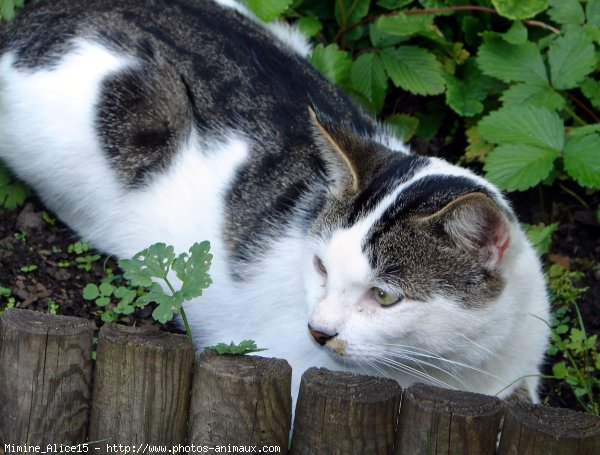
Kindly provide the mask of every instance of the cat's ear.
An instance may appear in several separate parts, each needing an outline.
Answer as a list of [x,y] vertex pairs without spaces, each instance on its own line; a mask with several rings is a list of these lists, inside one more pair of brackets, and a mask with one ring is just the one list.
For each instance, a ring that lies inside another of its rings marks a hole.
[[345,194],[354,194],[358,193],[381,155],[383,146],[374,142],[359,136],[355,133],[338,126],[325,116],[310,106],[309,111],[312,121],[313,134],[326,167],[326,171],[331,180],[331,190],[338,198]]
[[494,201],[485,194],[477,192],[464,195],[454,200],[435,213],[419,220],[420,223],[435,224],[443,228],[445,232],[455,243],[458,247],[472,254],[479,259],[483,266],[490,270],[495,270],[502,264],[505,254],[510,244],[510,223],[507,217]]

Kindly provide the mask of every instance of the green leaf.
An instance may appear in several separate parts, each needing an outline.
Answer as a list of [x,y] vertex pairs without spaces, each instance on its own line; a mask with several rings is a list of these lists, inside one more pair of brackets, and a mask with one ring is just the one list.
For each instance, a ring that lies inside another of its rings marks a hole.
[[596,109],[600,109],[600,81],[595,80],[589,77],[584,79],[580,86],[582,93],[589,99],[592,104]]
[[212,282],[208,272],[211,264],[212,256],[209,252],[210,246],[208,240],[201,243],[195,243],[189,250],[189,256],[184,253],[178,256],[173,263],[173,269],[176,273],[176,275],[183,283],[180,291],[183,299],[188,300],[202,295],[203,290],[207,288]]
[[102,307],[107,306],[110,302],[110,298],[105,296],[104,297],[100,297],[95,300],[96,305]]
[[382,16],[374,22],[374,26],[381,32],[389,35],[406,37],[422,33],[431,32],[433,29],[433,15],[407,15],[403,13],[399,13],[392,16]]
[[492,0],[492,3],[499,14],[504,17],[515,20],[520,19],[528,19],[547,9],[548,5],[548,0]]
[[556,379],[563,379],[567,377],[569,373],[568,372],[566,365],[564,362],[559,362],[555,364],[554,363],[552,370],[554,375]]
[[527,42],[528,38],[528,32],[525,26],[522,21],[515,21],[507,32],[502,35],[503,39],[509,43],[517,45],[523,44]]
[[498,144],[521,144],[541,148],[547,148],[559,154],[564,146],[564,125],[558,114],[547,109],[530,106],[517,106],[503,109],[493,112],[479,122],[478,128],[484,138],[490,142]]
[[102,283],[101,283],[99,287],[99,291],[102,296],[109,296],[113,293],[114,287],[110,283],[104,282]]
[[480,46],[477,58],[477,62],[483,73],[489,76],[495,77],[505,82],[527,82],[535,84],[546,83],[548,82],[547,72],[540,52],[537,46],[531,42],[527,42],[523,44],[513,44],[509,43],[497,36],[491,36],[486,39],[484,43]]
[[412,138],[416,132],[419,124],[419,120],[415,117],[405,114],[396,114],[387,118],[385,122],[385,126],[389,128],[392,132],[404,142],[406,142]]
[[509,191],[522,191],[538,184],[548,176],[553,168],[555,159],[559,156],[559,151],[527,145],[506,144],[497,147],[488,155],[484,168],[488,179],[502,189]]
[[486,76],[484,76],[475,64],[474,59],[468,59],[464,65],[464,73],[461,79],[449,74],[445,75],[447,87],[446,96],[446,102],[455,112],[464,117],[470,117],[483,112],[483,106],[482,101],[487,97],[487,91],[485,82]]
[[560,110],[567,104],[562,95],[547,84],[517,83],[509,87],[501,96],[501,100],[505,107],[520,106],[528,104],[534,106],[547,108],[551,110]]
[[415,0],[377,0],[376,4],[381,7],[388,10],[396,10],[401,8],[413,2]]
[[342,28],[347,28],[357,23],[367,15],[369,11],[370,0],[336,0],[334,12],[337,23]]
[[100,292],[98,286],[94,284],[90,283],[83,288],[83,298],[86,300],[94,300],[98,297],[100,296]]
[[585,136],[594,133],[600,132],[600,122],[595,124],[587,125],[580,127],[571,127],[569,130],[568,135],[572,137],[579,136]]
[[367,52],[360,55],[352,65],[351,74],[351,84],[353,89],[367,98],[372,104],[375,111],[381,110],[387,90],[387,76],[385,72],[384,66],[379,56],[375,53]]
[[568,89],[575,88],[584,77],[594,70],[597,60],[597,56],[592,41],[584,31],[580,29],[578,30],[570,30],[564,35],[557,38],[552,42],[548,51],[548,60],[550,68],[551,80],[554,87],[558,89]]
[[0,164],[0,207],[4,207],[8,210],[13,210],[23,204],[28,195],[28,191],[26,187],[12,176],[9,171]]
[[382,50],[380,55],[385,67],[386,71],[396,86],[415,94],[420,95],[434,95],[444,92],[445,84],[442,68],[440,64],[434,56],[428,50],[414,46],[400,46],[395,49],[386,48]]
[[588,23],[593,26],[600,27],[600,0],[588,0],[586,7],[586,19]]
[[209,349],[216,351],[220,355],[243,355],[256,352],[264,351],[267,349],[258,348],[256,344],[253,340],[245,340],[236,345],[233,341],[229,344],[223,343],[218,343],[217,345],[205,347]]
[[322,23],[316,17],[312,16],[304,16],[297,21],[297,25],[299,29],[306,37],[310,38],[315,36],[322,31],[323,27]]
[[550,0],[550,7],[548,11],[548,14],[552,19],[555,22],[562,25],[567,24],[574,24],[578,25],[583,23],[585,20],[585,16],[583,8],[579,0]]
[[175,313],[180,311],[183,301],[183,297],[180,292],[176,292],[171,296],[165,294],[159,283],[153,283],[148,294],[137,299],[140,300],[146,304],[154,302],[157,306],[152,313],[152,317],[157,321],[163,324],[172,319]]
[[476,161],[477,162],[484,163],[487,157],[494,147],[483,138],[477,127],[471,127],[465,131],[467,137],[468,145],[465,152],[465,157],[468,162]]
[[596,134],[590,135],[569,137],[565,146],[563,158],[565,171],[582,186],[590,188],[600,188],[600,135]]
[[333,83],[342,87],[346,86],[349,80],[352,63],[347,51],[341,51],[336,44],[331,44],[326,47],[319,43],[314,49],[310,57],[310,61],[314,67],[318,69],[324,77]]
[[270,22],[285,12],[292,2],[292,0],[247,0],[247,6],[257,17],[266,22]]
[[[525,231],[529,240],[535,248],[539,256],[542,256],[550,251],[552,240],[552,234],[557,230],[558,224],[555,223],[548,225],[541,224],[533,225],[524,224]],[[558,330],[557,328],[557,333],[561,333]]]
[[6,21],[9,21],[13,19],[15,15],[15,4],[13,0],[2,0],[0,4],[0,14],[2,18]]
[[138,253],[130,260],[120,260],[118,263],[119,267],[124,270],[124,277],[128,280],[135,286],[147,287],[152,285],[152,278],[165,278],[170,267],[175,257],[174,248],[163,243],[156,243]]

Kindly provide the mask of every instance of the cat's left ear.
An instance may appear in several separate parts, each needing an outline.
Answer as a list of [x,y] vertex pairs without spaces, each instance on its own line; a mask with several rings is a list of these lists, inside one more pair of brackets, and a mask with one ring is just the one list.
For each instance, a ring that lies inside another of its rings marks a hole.
[[458,247],[470,253],[479,259],[483,266],[489,270],[495,270],[502,264],[506,252],[510,244],[510,223],[507,217],[496,203],[485,194],[477,192],[464,195],[455,199],[437,212],[433,214],[419,219],[419,223],[434,224],[442,227],[445,232],[455,243]]
[[331,180],[331,190],[336,197],[341,197],[346,194],[357,194],[373,171],[383,154],[385,147],[375,142],[362,137],[337,125],[310,105],[309,110],[312,121],[313,134],[326,167],[327,173]]

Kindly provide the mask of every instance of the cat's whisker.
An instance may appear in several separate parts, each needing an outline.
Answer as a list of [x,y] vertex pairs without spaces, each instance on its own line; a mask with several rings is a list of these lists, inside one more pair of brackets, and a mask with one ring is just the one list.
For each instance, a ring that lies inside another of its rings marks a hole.
[[[465,381],[463,377],[455,372],[450,371],[440,366],[434,364],[430,362],[425,362],[419,359],[413,358],[409,356],[402,356],[403,359],[412,361],[418,365],[427,376],[433,376],[429,372],[425,370],[425,366],[426,367],[440,372],[459,383],[463,388],[468,388],[468,384]],[[395,363],[404,364],[393,358],[385,357],[390,363]]]
[[459,335],[482,351],[486,353],[491,356],[494,356],[494,353],[487,348],[476,342],[468,337],[462,333],[459,333]]
[[[439,355],[431,353],[432,354],[425,354],[404,349],[400,349],[401,354],[409,354],[414,356],[427,358],[439,361],[454,367],[466,369],[477,372],[489,377],[496,379],[500,379],[499,377],[487,371],[472,365],[462,362],[448,359]],[[384,349],[390,354],[394,354],[399,351],[390,349],[388,346]],[[400,347],[403,345],[398,345],[396,346]]]
[[441,387],[452,389],[456,389],[457,388],[439,378],[437,378],[428,373],[424,371],[420,371],[417,369],[406,364],[390,358],[385,356],[381,356],[381,362],[384,365],[396,370],[404,372],[416,378],[424,380],[429,383],[437,385]]

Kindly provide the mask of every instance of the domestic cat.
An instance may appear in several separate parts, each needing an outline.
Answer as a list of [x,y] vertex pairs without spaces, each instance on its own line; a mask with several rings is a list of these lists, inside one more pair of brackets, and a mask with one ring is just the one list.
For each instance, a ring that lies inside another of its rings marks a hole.
[[124,259],[160,240],[184,252],[196,241],[210,240],[214,257],[211,272],[213,283],[200,300],[184,304],[198,346],[251,338],[270,355],[287,359],[293,367],[293,395],[297,394],[301,373],[311,365],[392,377],[404,386],[416,381],[507,397],[523,387],[532,401],[537,401],[538,376],[548,337],[549,305],[540,264],[502,193],[484,179],[440,159],[416,156],[318,73],[305,60],[311,48],[295,29],[280,23],[264,25],[233,1],[183,0],[49,0],[31,8],[0,29],[0,159],[35,190],[50,209],[97,249]]

